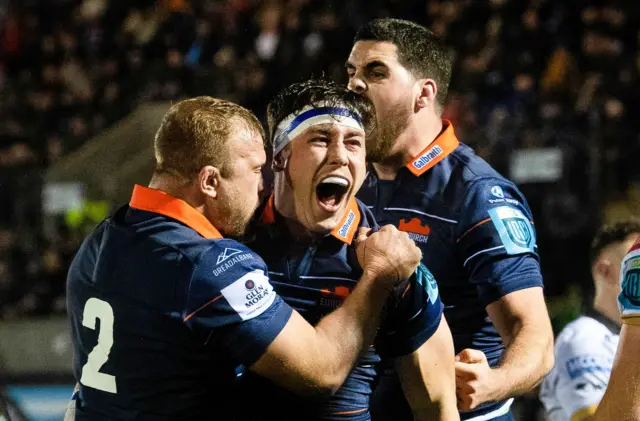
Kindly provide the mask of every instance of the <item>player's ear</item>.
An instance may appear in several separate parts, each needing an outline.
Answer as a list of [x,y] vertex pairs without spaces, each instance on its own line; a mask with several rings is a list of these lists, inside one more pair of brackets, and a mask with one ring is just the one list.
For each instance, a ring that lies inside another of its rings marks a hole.
[[218,168],[213,166],[204,166],[200,171],[198,175],[198,186],[200,191],[204,194],[214,199],[217,195],[217,188],[219,184],[220,174],[221,174]]
[[287,167],[291,152],[289,144],[274,157],[272,161],[272,170],[275,172],[280,172],[284,171]]
[[608,283],[608,281],[612,275],[613,267],[612,263],[607,259],[599,259],[594,265],[592,270],[594,279],[606,282]]
[[431,107],[435,107],[436,102],[437,88],[436,82],[432,79],[421,79],[416,82],[418,90],[418,94],[416,100],[416,111],[419,111],[421,109]]

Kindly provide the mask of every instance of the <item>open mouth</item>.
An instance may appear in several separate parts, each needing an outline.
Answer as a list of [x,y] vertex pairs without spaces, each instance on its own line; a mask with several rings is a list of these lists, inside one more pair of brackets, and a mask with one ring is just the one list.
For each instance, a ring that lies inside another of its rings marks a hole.
[[336,211],[343,200],[344,199],[349,188],[349,181],[344,178],[336,176],[329,176],[321,181],[316,187],[316,195],[321,206],[326,210],[332,212]]

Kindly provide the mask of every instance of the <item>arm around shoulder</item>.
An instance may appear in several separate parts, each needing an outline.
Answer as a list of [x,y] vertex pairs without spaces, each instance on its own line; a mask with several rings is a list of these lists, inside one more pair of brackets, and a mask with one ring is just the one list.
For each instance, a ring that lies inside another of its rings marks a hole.
[[365,275],[343,305],[324,318],[315,327],[306,322],[295,310],[285,326],[259,359],[249,369],[272,380],[284,387],[300,394],[318,394],[325,395],[335,393],[342,384],[351,370],[361,352],[371,343],[379,322],[379,315],[389,291],[376,285],[372,277]]
[[408,278],[420,262],[421,252],[407,236],[393,227],[385,227],[368,237],[366,232],[359,236],[356,251],[364,272],[355,289],[340,307],[325,317],[314,327],[310,325],[298,314],[294,312],[286,325],[260,358],[249,368],[259,374],[270,379],[295,392],[307,394],[332,394],[341,386],[361,353],[373,342],[373,337],[378,327],[382,308],[390,292],[400,280]]

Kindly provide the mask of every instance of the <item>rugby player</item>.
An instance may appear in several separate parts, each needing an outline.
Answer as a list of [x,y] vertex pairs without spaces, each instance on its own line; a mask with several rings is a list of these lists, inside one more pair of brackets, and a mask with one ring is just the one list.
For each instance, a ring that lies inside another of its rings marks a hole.
[[[273,144],[274,192],[260,213],[253,239],[246,244],[264,259],[269,269],[269,276],[277,293],[313,325],[317,323],[351,294],[362,272],[351,240],[359,227],[377,228],[371,212],[354,198],[365,177],[365,137],[375,120],[372,105],[368,100],[333,82],[314,80],[292,85],[277,95],[268,108],[268,121]],[[265,400],[259,411],[248,414],[250,420],[370,420],[369,401],[376,375],[376,367],[381,357],[394,360],[416,420],[458,420],[459,416],[456,408],[453,343],[449,329],[444,319],[436,282],[426,268],[421,267],[416,275],[398,287],[385,308],[375,343],[360,359],[341,388],[330,398],[311,400],[297,397],[250,373],[243,376],[240,396],[261,395]]]
[[595,421],[610,421],[614,420],[627,421],[640,421],[640,364],[638,360],[638,354],[640,350],[640,237],[623,260],[621,273],[622,289],[618,299],[622,317],[622,325],[619,343],[614,360],[608,387],[595,415]]
[[595,288],[595,295],[592,306],[585,314],[566,326],[556,339],[555,350],[555,366],[542,383],[540,398],[545,408],[548,421],[575,421],[592,420],[598,405],[606,390],[619,338],[620,328],[620,317],[617,298],[621,291],[620,280],[621,263],[625,255],[640,234],[640,222],[630,220],[603,227],[594,238],[591,253],[592,259],[591,270]]
[[[411,22],[394,19],[379,19],[365,24],[358,32],[349,58],[346,63],[350,89],[371,99],[375,105],[378,125],[373,136],[367,137],[368,174],[357,197],[371,209],[379,224],[392,223],[415,239],[423,251],[423,262],[433,273],[438,282],[447,320],[452,331],[456,353],[456,375],[458,403],[464,420],[512,419],[510,408],[513,398],[533,388],[553,366],[553,335],[543,295],[542,281],[532,216],[525,199],[514,184],[504,178],[457,139],[452,122],[440,119],[451,75],[452,56],[446,47],[427,29]],[[386,419],[410,419],[407,410],[401,412],[395,402],[403,398],[395,378],[391,375],[384,378],[378,388],[381,404],[373,407]]]
[[[240,237],[257,206],[265,155],[262,126],[251,112],[233,103],[208,97],[200,97],[176,103],[166,114],[155,137],[156,170],[149,187],[135,186],[130,203],[100,224],[83,243],[69,270],[67,295],[74,345],[74,374],[80,385],[73,409],[77,420],[172,420],[233,419],[238,409],[232,403],[235,368],[239,363],[282,386],[299,393],[328,394],[340,387],[360,353],[367,349],[373,338],[383,305],[398,282],[410,276],[419,265],[420,251],[407,236],[391,227],[369,235],[360,232],[355,250],[363,269],[359,282],[344,304],[313,327],[273,291],[264,261],[244,245],[225,237]],[[257,395],[248,398],[257,411],[267,402]]]

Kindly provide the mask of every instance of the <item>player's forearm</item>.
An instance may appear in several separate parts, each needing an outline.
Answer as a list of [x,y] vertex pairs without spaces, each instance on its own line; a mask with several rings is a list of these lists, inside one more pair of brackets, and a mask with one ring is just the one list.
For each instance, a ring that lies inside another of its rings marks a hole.
[[376,283],[373,275],[365,273],[359,281],[355,289],[339,308],[322,319],[315,327],[317,339],[316,353],[318,362],[316,366],[319,374],[332,379],[330,383],[339,387],[348,375],[359,355],[370,346],[379,324],[381,310],[390,291],[381,287],[380,283]]
[[521,395],[529,391],[539,384],[554,365],[553,344],[553,335],[542,326],[533,323],[529,325],[518,323],[511,341],[507,343],[500,364],[493,372],[497,380],[496,384],[497,388],[494,400],[501,400]]
[[403,390],[411,408],[415,421],[456,421],[460,419],[456,401],[456,388],[454,364],[454,347],[449,327],[443,315],[438,329],[434,335],[416,351],[409,355],[398,358],[396,362],[396,369],[399,375]]
[[597,410],[595,418],[598,421],[618,420],[623,421],[640,421],[640,364],[638,364],[638,351],[640,347],[640,326],[623,325],[609,383],[605,394]]

